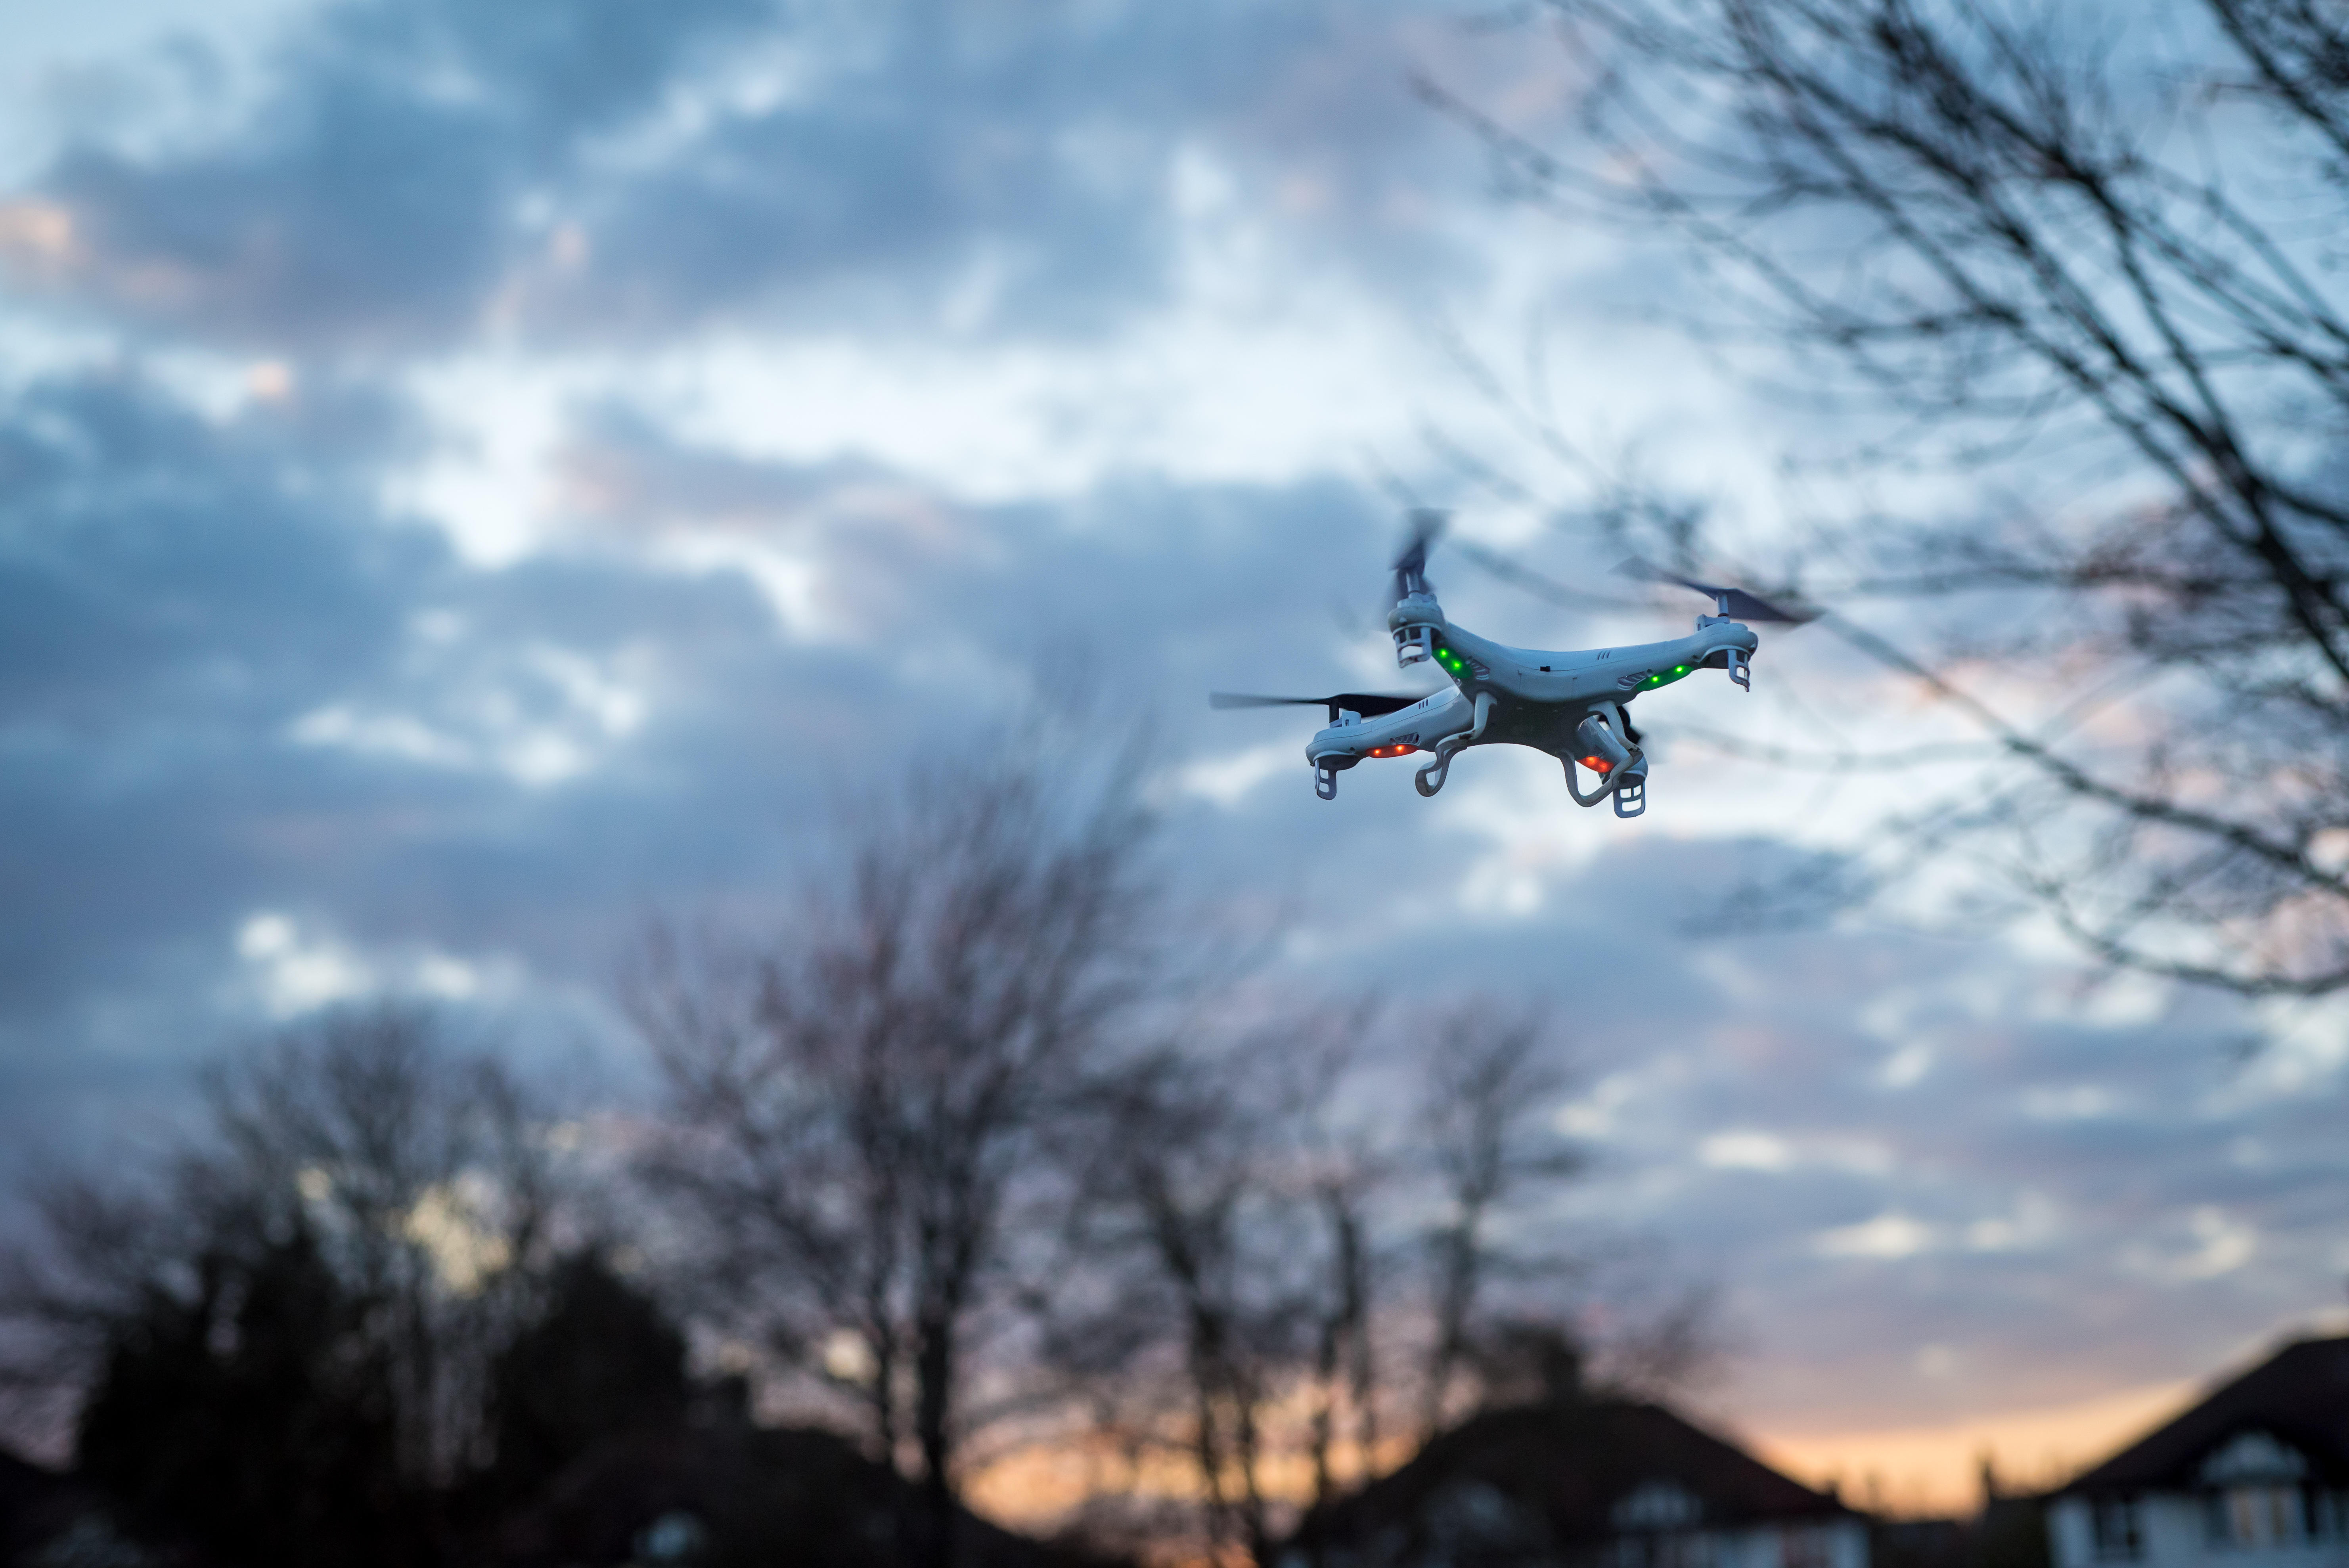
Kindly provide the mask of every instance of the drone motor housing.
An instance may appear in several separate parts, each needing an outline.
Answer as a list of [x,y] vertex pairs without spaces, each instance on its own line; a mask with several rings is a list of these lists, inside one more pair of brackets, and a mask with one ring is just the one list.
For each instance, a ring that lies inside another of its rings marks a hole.
[[1604,716],[1594,712],[1583,719],[1576,733],[1582,753],[1576,760],[1603,776],[1631,762],[1631,753],[1624,739],[1617,735]]
[[1402,597],[1389,613],[1390,628],[1396,647],[1398,666],[1407,669],[1434,658],[1444,624],[1443,613],[1431,593],[1416,591]]

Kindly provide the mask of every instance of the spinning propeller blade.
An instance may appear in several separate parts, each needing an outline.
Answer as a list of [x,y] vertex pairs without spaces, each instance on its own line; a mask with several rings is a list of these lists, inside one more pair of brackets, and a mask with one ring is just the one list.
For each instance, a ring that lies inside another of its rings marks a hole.
[[1824,612],[1799,604],[1791,609],[1782,608],[1738,588],[1705,583],[1670,573],[1636,556],[1620,562],[1615,571],[1624,575],[1680,585],[1715,599],[1721,614],[1740,621],[1803,624],[1816,619]]
[[1435,509],[1417,508],[1409,514],[1410,535],[1393,567],[1393,600],[1400,601],[1413,592],[1430,590],[1424,573],[1429,545],[1444,531],[1449,514]]
[[1402,710],[1422,700],[1422,695],[1341,693],[1321,697],[1297,697],[1214,692],[1209,694],[1210,707],[1223,709],[1286,706],[1321,706],[1329,710],[1330,723],[1335,724],[1341,710],[1352,711],[1368,718]]

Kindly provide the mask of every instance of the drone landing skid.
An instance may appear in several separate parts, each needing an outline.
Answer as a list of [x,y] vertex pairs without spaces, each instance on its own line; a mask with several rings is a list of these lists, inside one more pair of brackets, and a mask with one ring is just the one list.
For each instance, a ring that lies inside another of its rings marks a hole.
[[1445,737],[1435,743],[1433,760],[1418,770],[1414,778],[1414,787],[1423,798],[1432,798],[1439,792],[1446,780],[1449,764],[1454,755],[1470,743],[1473,735],[1456,735]]
[[1321,765],[1315,769],[1315,785],[1317,796],[1323,800],[1333,800],[1337,790],[1338,773],[1335,769]]

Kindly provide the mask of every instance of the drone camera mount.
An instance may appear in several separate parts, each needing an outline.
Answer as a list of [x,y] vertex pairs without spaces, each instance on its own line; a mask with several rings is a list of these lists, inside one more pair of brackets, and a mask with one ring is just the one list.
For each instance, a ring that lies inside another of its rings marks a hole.
[[[1608,702],[1586,716],[1575,732],[1579,752],[1561,758],[1569,792],[1578,805],[1592,808],[1610,796],[1616,797],[1618,816],[1637,816],[1644,810],[1644,789],[1647,773],[1646,757],[1629,739],[1630,727],[1619,707]],[[1575,774],[1578,762],[1600,777],[1599,787],[1586,793]]]
[[1630,750],[1604,715],[1594,713],[1585,718],[1577,729],[1577,738],[1582,748],[1582,760],[1595,771],[1604,775],[1629,765],[1632,758]]

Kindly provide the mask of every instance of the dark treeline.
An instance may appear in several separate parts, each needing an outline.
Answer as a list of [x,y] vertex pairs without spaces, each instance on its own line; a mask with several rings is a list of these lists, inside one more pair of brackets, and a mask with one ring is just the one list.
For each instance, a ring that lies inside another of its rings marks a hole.
[[[1149,821],[1130,793],[1080,769],[1005,766],[987,776],[933,774],[841,828],[835,859],[763,940],[655,931],[618,989],[664,1086],[658,1100],[558,1120],[492,1055],[458,1049],[448,1019],[394,1004],[314,1016],[211,1071],[197,1127],[167,1161],[46,1175],[29,1191],[43,1231],[8,1258],[17,1391],[71,1430],[78,1559],[248,1565],[634,1561],[1005,1563],[1168,1554],[1267,1562],[1295,1522],[1486,1400],[1520,1394],[1531,1346],[1550,1346],[1618,1387],[1667,1385],[1702,1359],[1699,1303],[1656,1295],[1601,1344],[1576,1328],[1608,1268],[1592,1243],[1563,1247],[1556,1201],[1579,1163],[1554,1126],[1568,1076],[1540,1014],[1478,997],[1431,1011],[1288,1002],[1158,884]],[[1085,1465],[1092,1481],[1050,1546],[1005,1534],[962,1504],[976,1476],[1010,1487],[1037,1453]]]

